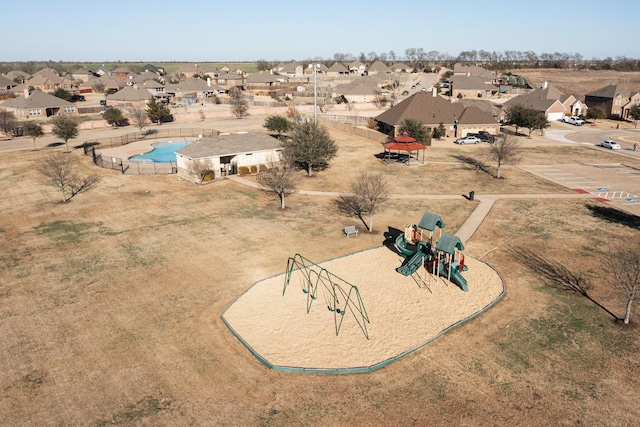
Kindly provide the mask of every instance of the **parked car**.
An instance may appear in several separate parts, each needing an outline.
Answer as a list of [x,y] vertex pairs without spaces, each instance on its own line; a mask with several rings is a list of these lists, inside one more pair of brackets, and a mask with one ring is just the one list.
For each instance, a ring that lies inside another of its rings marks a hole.
[[480,131],[477,135],[478,138],[483,142],[491,143],[495,142],[496,136],[486,131]]
[[563,116],[562,120],[566,123],[571,124],[577,126],[582,126],[585,122],[580,117],[576,116]]
[[100,100],[100,105],[105,106],[107,105],[107,103],[106,99],[102,99],[104,100]]
[[405,96],[409,94],[410,93],[406,90],[402,92],[402,95]]
[[620,149],[620,146],[616,141],[612,140],[603,140],[600,144],[602,147],[612,149]]
[[470,135],[460,138],[456,139],[453,143],[460,144],[478,144],[480,143],[480,139],[478,137]]
[[71,102],[81,101],[85,101],[85,96],[83,95],[72,95],[71,98]]

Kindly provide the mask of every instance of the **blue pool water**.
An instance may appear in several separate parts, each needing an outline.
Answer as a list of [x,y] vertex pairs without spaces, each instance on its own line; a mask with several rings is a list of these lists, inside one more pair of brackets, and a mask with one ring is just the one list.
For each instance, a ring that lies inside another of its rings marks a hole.
[[183,148],[191,143],[191,141],[183,140],[179,141],[170,141],[153,144],[153,150],[142,154],[132,156],[127,160],[141,162],[148,162],[167,163],[176,161],[176,157],[175,152]]

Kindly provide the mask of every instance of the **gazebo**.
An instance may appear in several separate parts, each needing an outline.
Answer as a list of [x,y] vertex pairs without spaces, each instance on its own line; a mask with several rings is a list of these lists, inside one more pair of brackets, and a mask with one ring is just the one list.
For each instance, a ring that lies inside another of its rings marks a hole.
[[[420,163],[424,164],[424,153],[426,149],[426,146],[416,141],[416,139],[411,137],[405,132],[400,136],[396,137],[393,141],[385,143],[383,145],[385,149],[385,162],[390,164],[391,154],[393,151],[397,152],[398,161],[405,163],[409,166],[413,151],[417,152],[415,158]],[[419,158],[419,151],[422,151],[422,162]],[[401,155],[399,152],[406,152],[409,154]]]

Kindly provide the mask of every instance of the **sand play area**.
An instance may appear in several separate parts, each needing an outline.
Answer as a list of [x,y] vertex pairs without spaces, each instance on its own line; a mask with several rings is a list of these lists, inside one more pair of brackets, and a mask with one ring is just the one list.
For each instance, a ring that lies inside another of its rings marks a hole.
[[[222,317],[229,328],[262,363],[276,370],[343,373],[352,372],[368,372],[384,366],[420,348],[452,328],[479,314],[497,302],[504,295],[504,284],[499,274],[487,264],[467,256],[468,271],[463,272],[470,290],[466,293],[445,278],[430,276],[423,267],[413,276],[405,276],[394,270],[404,262],[402,257],[385,245],[324,262],[310,260],[357,288],[362,304],[358,304],[355,289],[350,294],[348,308],[343,300],[337,305],[344,308],[340,312],[329,310],[332,294],[320,285],[307,314],[308,292],[304,292],[305,280],[300,270],[293,271],[283,296],[286,274],[282,274],[255,283],[229,307]],[[287,261],[283,260],[283,272]]]

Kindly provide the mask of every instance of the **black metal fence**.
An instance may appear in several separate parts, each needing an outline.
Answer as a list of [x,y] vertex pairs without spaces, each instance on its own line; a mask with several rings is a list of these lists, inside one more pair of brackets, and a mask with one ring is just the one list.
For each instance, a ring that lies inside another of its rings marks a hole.
[[177,174],[177,169],[176,162],[160,163],[149,161],[131,161],[117,157],[109,156],[99,151],[103,149],[117,147],[141,140],[152,140],[170,138],[194,138],[210,136],[216,136],[220,133],[216,130],[199,128],[175,128],[177,129],[155,130],[143,132],[136,132],[114,137],[99,140],[85,141],[82,146],[85,155],[92,157],[94,164],[100,167],[119,171],[124,174],[146,175],[161,174]]

